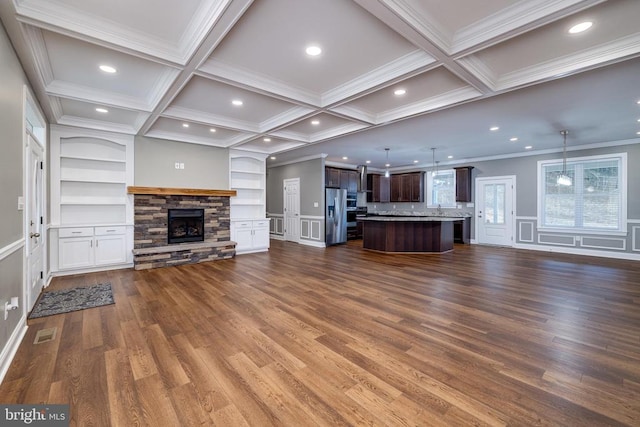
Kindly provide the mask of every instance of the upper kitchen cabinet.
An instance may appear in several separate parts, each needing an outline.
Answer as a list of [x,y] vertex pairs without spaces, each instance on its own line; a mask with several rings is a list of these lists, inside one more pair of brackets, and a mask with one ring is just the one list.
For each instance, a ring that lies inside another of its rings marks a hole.
[[379,202],[384,203],[390,201],[390,183],[391,179],[381,175],[373,174],[367,174],[367,187],[369,191],[367,193],[367,202]]
[[348,193],[356,193],[358,184],[358,172],[354,170],[342,169],[330,167],[325,167],[325,186],[328,187],[346,189]]
[[390,202],[417,202],[419,203],[424,201],[424,188],[423,184],[424,180],[424,172],[413,172],[415,173],[398,174],[392,175],[390,179],[391,183],[391,193]]
[[456,202],[472,202],[472,172],[473,166],[466,166],[464,167],[460,167],[454,168],[456,172]]

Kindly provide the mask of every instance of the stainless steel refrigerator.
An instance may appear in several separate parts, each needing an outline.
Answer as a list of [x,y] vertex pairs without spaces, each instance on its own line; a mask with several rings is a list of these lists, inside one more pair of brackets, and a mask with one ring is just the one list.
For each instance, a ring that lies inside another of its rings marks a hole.
[[347,189],[327,188],[325,196],[325,224],[326,238],[325,242],[327,246],[343,243],[347,242],[347,220],[346,207]]

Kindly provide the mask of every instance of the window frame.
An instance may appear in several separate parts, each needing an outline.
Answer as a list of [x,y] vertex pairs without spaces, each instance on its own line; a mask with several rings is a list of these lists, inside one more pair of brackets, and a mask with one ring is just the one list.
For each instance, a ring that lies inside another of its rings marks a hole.
[[[433,171],[427,171],[425,175],[426,175],[426,199],[427,208],[437,208],[439,204],[432,204],[433,196]],[[457,208],[456,193],[457,178],[455,169],[446,169],[438,170],[438,174],[443,173],[452,173],[453,177],[453,187],[454,197],[453,204],[449,205],[440,205],[441,208]]]
[[549,226],[543,225],[544,213],[544,198],[545,194],[544,169],[545,166],[561,166],[563,162],[562,158],[557,159],[541,160],[537,162],[537,229],[546,232],[581,234],[608,235],[627,236],[627,201],[628,197],[627,190],[627,153],[612,153],[610,154],[567,158],[567,165],[579,164],[587,162],[613,160],[618,161],[619,169],[618,180],[620,192],[620,209],[618,217],[618,229],[602,229],[583,227]]

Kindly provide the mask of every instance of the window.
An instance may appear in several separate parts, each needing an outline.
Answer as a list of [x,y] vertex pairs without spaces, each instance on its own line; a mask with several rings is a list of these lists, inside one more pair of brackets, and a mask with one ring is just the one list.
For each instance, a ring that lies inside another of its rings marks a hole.
[[609,155],[567,159],[566,175],[571,179],[568,183],[558,179],[563,173],[563,160],[538,161],[538,203],[539,209],[538,218],[539,226],[548,230],[596,232],[626,232],[626,153]]
[[437,206],[456,208],[456,177],[455,170],[441,170],[443,171],[431,172],[427,172],[427,206],[430,207],[439,207]]

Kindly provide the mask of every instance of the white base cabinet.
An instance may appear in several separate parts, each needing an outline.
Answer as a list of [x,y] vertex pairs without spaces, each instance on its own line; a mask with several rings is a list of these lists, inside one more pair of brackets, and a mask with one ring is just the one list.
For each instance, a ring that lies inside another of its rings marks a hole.
[[85,269],[102,266],[130,263],[127,247],[127,227],[123,226],[107,227],[89,227],[61,228],[58,232],[58,270]]
[[231,240],[236,242],[236,254],[267,251],[270,243],[269,226],[269,219],[262,219],[258,220],[247,220],[231,221]]

